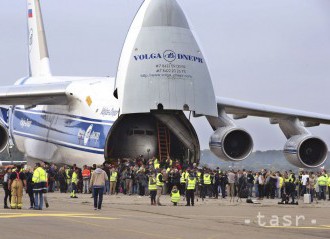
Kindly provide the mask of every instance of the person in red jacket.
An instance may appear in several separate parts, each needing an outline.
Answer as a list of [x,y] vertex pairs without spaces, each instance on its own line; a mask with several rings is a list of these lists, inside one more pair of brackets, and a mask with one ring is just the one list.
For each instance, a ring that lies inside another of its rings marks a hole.
[[83,193],[85,194],[89,193],[89,189],[90,175],[91,174],[89,169],[88,168],[86,164],[85,166],[84,164],[82,173],[83,181]]

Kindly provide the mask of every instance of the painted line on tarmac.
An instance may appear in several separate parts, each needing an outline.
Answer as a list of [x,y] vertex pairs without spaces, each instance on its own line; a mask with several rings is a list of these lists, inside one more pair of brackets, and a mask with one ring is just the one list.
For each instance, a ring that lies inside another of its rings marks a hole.
[[323,227],[330,228],[330,225],[320,225]]
[[18,214],[1,214],[0,212],[0,219],[22,218],[33,217],[53,217],[72,218],[83,218],[90,219],[109,220],[116,220],[120,218],[106,217],[98,216],[94,214],[52,214],[46,213],[44,214],[40,213],[36,213]]

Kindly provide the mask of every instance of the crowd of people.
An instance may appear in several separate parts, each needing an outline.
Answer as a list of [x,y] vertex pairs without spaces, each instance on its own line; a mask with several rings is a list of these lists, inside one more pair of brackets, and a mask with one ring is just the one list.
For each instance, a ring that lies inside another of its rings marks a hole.
[[[233,170],[223,171],[219,168],[211,169],[204,167],[198,167],[196,163],[190,164],[169,158],[161,163],[155,156],[148,160],[141,156],[134,159],[120,159],[115,163],[106,163],[102,165],[84,166],[79,169],[76,165],[59,167],[53,164],[36,164],[34,169],[26,165],[22,167],[19,165],[14,168],[7,168],[3,184],[5,192],[4,203],[4,208],[22,209],[23,188],[30,197],[30,209],[42,210],[44,202],[47,208],[49,206],[46,195],[57,190],[63,193],[69,193],[71,198],[78,198],[77,194],[91,194],[94,199],[94,210],[100,210],[102,206],[103,195],[123,194],[128,195],[149,196],[152,205],[161,205],[161,195],[170,194],[173,205],[177,206],[183,196],[187,206],[194,206],[196,196],[202,200],[207,197],[216,199],[229,197],[231,202],[245,198],[255,198],[260,200],[264,198],[281,199],[280,203],[296,203],[296,199],[305,194],[311,194],[311,201],[318,200],[326,200],[328,191],[330,201],[330,178],[325,170],[314,172],[301,171],[296,174],[290,170],[283,172],[274,172],[263,169],[258,172],[242,170]],[[10,203],[8,207],[8,198]]]

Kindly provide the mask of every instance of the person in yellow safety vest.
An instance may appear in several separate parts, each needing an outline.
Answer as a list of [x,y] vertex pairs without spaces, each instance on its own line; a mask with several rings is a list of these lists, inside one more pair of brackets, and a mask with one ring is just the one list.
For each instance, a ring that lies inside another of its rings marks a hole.
[[160,164],[158,159],[155,157],[153,157],[154,170],[155,169],[159,169],[160,168]]
[[196,185],[197,195],[199,195],[201,198],[202,194],[202,191],[201,193],[202,187],[202,177],[201,179],[202,175],[201,169],[198,169],[196,176],[197,176],[196,181],[197,179],[197,187]]
[[174,206],[178,206],[177,205],[180,200],[180,193],[177,187],[178,186],[173,186],[173,188],[172,188],[170,196],[171,196],[171,202],[172,202]]
[[320,200],[326,200],[326,188],[328,184],[328,181],[324,173],[322,175],[318,177],[319,192],[319,196]]
[[33,173],[32,182],[33,180],[34,185],[33,189],[34,195],[35,210],[42,210],[43,208],[44,197],[43,195],[47,190],[47,176],[46,171],[42,168],[40,163],[36,163],[36,168]]
[[211,174],[210,176],[209,171],[206,171],[203,176],[203,180],[204,190],[203,197],[201,198],[205,198],[208,194],[209,197],[212,197],[210,196],[211,188]]
[[279,198],[281,198],[283,194],[284,186],[283,188],[284,181],[284,177],[283,179],[282,174],[279,174],[279,187],[280,191]]
[[15,171],[12,172],[9,178],[8,187],[8,188],[11,192],[11,209],[22,209],[22,202],[23,192],[23,188],[26,188],[26,180],[25,175],[22,171],[21,173],[21,166],[17,166]]
[[159,206],[163,205],[160,203],[160,199],[162,192],[164,184],[163,180],[163,176],[159,168],[155,171],[157,172],[156,179],[157,192],[157,196],[156,201],[157,201],[157,205]]
[[330,201],[330,178],[328,175],[327,187],[328,185],[328,194],[329,196],[328,201]]
[[71,196],[69,197],[74,198],[79,198],[76,196],[78,181],[79,181],[78,177],[79,169],[77,168],[76,167],[72,174],[71,185],[72,190],[71,192]]
[[200,170],[198,170],[197,175],[197,182],[200,183],[201,181],[201,176],[202,174]]
[[186,170],[183,170],[181,174],[180,181],[180,193],[181,195],[185,195],[186,184],[186,180],[188,176],[188,172],[187,174]]
[[70,187],[71,183],[71,172],[69,167],[65,165],[64,167],[65,167],[66,182],[67,186],[67,192],[70,192],[71,191]]
[[150,174],[149,177],[148,182],[149,180],[148,185],[148,189],[150,193],[151,203],[151,205],[156,205],[156,196],[157,192],[156,177],[155,179],[154,175]]
[[115,168],[113,167],[110,172],[110,195],[116,194],[115,193],[115,191],[117,182],[118,174]]
[[[291,200],[291,204],[295,204],[294,200],[295,198],[295,191],[296,189],[295,184],[294,184],[296,179],[294,174],[293,174],[291,170],[290,169],[290,173],[288,176],[287,173],[284,180],[285,184],[285,192],[287,196],[291,197],[292,201]],[[283,200],[284,196],[282,199]]]
[[169,156],[166,161],[167,168],[171,168],[173,166],[173,162]]
[[197,182],[197,179],[192,175],[194,174],[190,173],[186,181],[186,194],[187,204],[184,206],[194,206],[194,195]]

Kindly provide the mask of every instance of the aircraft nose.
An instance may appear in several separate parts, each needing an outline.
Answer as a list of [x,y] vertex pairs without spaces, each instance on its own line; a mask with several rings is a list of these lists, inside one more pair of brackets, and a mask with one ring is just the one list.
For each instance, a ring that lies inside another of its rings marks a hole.
[[145,12],[143,18],[142,27],[149,27],[166,26],[170,26],[184,28],[189,29],[189,25],[185,15],[179,4],[178,4],[176,0],[146,0],[144,4],[143,4],[141,8],[145,8]]

